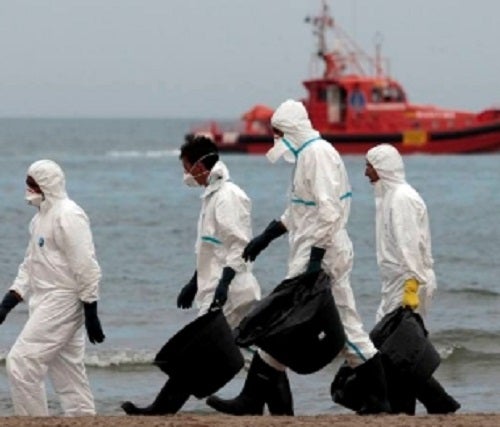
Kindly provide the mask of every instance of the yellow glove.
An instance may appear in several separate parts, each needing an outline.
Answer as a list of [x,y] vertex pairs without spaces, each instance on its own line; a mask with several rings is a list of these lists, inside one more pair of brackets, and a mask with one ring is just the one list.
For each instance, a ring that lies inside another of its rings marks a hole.
[[419,304],[419,298],[418,293],[419,283],[414,277],[405,281],[404,286],[404,291],[402,303],[403,307],[408,307],[414,310],[418,308]]

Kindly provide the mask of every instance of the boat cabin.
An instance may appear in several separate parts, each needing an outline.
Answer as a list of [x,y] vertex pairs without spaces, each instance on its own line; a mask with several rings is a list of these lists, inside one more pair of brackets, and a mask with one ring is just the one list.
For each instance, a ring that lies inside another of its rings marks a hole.
[[388,78],[378,78],[352,75],[354,76],[345,76],[339,79],[320,79],[305,81],[304,85],[308,92],[309,96],[304,102],[315,127],[324,131],[344,130],[351,127],[355,121],[357,129],[366,120],[366,130],[372,129],[373,125],[369,125],[382,111],[391,112],[404,110],[407,102],[406,94],[398,82]]

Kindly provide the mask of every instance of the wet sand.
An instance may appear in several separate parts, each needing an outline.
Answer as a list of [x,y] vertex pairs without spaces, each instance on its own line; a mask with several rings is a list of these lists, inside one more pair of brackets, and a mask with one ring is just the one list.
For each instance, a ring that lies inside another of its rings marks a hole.
[[0,426],[5,427],[64,427],[68,426],[83,427],[110,427],[114,426],[127,427],[143,426],[154,427],[210,427],[214,426],[229,427],[347,427],[441,427],[495,427],[500,426],[500,413],[486,414],[460,414],[435,416],[425,415],[412,417],[408,416],[374,416],[338,415],[301,416],[293,417],[273,417],[269,416],[255,417],[236,417],[213,414],[193,414],[186,413],[172,416],[156,417],[97,416],[76,418],[54,417],[39,418],[33,417],[0,417]]

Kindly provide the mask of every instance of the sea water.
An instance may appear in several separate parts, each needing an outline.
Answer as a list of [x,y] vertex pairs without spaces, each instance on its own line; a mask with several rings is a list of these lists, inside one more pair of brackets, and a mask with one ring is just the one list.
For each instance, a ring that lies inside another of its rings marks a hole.
[[[99,310],[107,341],[100,345],[87,344],[86,364],[98,411],[102,414],[121,414],[120,404],[124,399],[146,404],[151,402],[167,377],[151,364],[155,354],[167,339],[196,316],[196,309],[183,311],[176,308],[177,293],[192,275],[195,268],[194,245],[201,190],[184,187],[178,149],[192,120],[131,119],[0,119],[0,283],[4,292],[13,281],[27,245],[29,221],[35,210],[24,201],[26,169],[33,161],[44,158],[56,160],[65,169],[68,192],[86,211],[90,218],[98,257],[103,272]],[[427,322],[432,340],[443,358],[436,376],[450,393],[460,401],[464,412],[498,410],[500,370],[500,155],[445,156],[414,155],[405,157],[408,181],[421,193],[429,209],[438,289]],[[353,189],[352,207],[349,230],[356,251],[352,285],[359,310],[367,330],[371,329],[380,296],[380,283],[375,256],[373,191],[364,174],[364,156],[344,156]],[[260,232],[272,218],[278,218],[284,209],[292,168],[283,162],[272,166],[263,156],[223,155],[232,177],[252,198],[254,234]],[[290,373],[296,414],[338,413],[347,411],[330,400],[329,386],[340,361],[336,361],[318,373],[302,376]],[[0,415],[13,415],[5,369],[5,357],[27,318],[27,304],[21,304],[12,311],[0,329]],[[254,271],[265,294],[274,288],[286,274],[287,240],[282,238],[274,242],[255,262]],[[243,371],[219,392],[224,397],[234,396],[240,389],[245,377]],[[212,412],[203,401],[191,398],[185,406],[185,411]],[[48,384],[49,404],[53,413],[60,413],[56,396]]]

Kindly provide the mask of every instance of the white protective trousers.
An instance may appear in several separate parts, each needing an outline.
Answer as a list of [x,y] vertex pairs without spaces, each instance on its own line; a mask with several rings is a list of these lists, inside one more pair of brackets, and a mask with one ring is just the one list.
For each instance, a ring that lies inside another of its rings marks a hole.
[[[47,373],[59,398],[63,413],[67,416],[95,415],[95,407],[84,365],[84,347],[83,314],[80,301],[75,300],[74,304],[66,304],[65,311],[60,311],[60,303],[65,303],[65,295],[46,295],[42,309],[34,309],[17,340],[8,355],[6,364],[15,414],[25,416],[49,416],[44,380]],[[50,315],[51,308],[57,309],[57,315]]]

